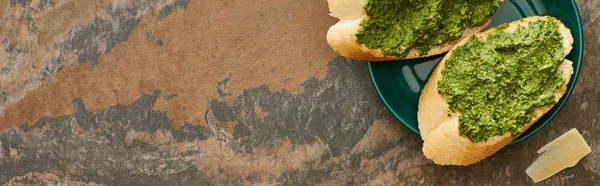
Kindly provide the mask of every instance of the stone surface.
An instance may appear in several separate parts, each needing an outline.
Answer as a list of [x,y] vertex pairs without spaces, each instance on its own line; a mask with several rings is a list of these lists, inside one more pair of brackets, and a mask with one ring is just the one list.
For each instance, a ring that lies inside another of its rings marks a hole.
[[523,171],[537,157],[535,150],[573,127],[578,128],[594,151],[576,166],[562,172],[538,185],[598,185],[600,178],[600,139],[599,134],[600,91],[596,78],[600,76],[600,2],[591,0],[577,0],[585,26],[585,54],[581,74],[572,96],[557,117],[538,134],[523,142],[506,148],[477,164],[467,167],[437,166],[422,155],[420,138],[401,126],[386,110],[374,90],[364,63],[335,56],[323,39],[327,28],[336,21],[328,16],[326,1],[278,1],[256,0],[224,2],[219,1],[151,0],[141,1],[109,0],[78,2],[70,0],[13,0],[0,3],[3,28],[0,34],[0,184],[17,185],[245,185],[253,184],[310,185],[336,185],[359,184],[382,185],[524,185],[532,183]]

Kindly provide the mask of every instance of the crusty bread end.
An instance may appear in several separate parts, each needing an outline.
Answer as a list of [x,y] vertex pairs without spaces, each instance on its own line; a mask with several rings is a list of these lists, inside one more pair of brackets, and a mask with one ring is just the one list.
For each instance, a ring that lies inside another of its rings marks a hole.
[[440,54],[448,51],[459,41],[472,34],[480,31],[491,23],[491,20],[477,27],[468,27],[464,30],[461,38],[454,41],[450,41],[437,46],[433,46],[426,54],[422,54],[418,49],[411,49],[405,57],[401,58],[393,56],[388,56],[384,55],[381,49],[371,49],[362,44],[358,43],[356,33],[362,28],[360,25],[363,20],[368,17],[364,9],[364,5],[369,0],[328,0],[331,15],[341,20],[330,28],[327,34],[327,40],[329,44],[336,52],[345,57],[363,61],[385,61],[416,58],[425,57]]
[[[444,96],[438,93],[438,82],[443,77],[441,72],[445,67],[445,61],[452,55],[453,51],[457,47],[466,44],[470,39],[464,39],[451,49],[441,61],[433,72],[429,80],[423,90],[419,101],[418,112],[418,120],[420,133],[424,141],[423,152],[426,157],[441,165],[460,165],[464,166],[476,163],[493,154],[505,146],[519,136],[513,136],[508,132],[501,136],[494,136],[484,142],[475,143],[466,137],[459,135],[458,120],[460,113],[454,114],[450,117],[447,116],[449,107]],[[566,55],[572,50],[573,39],[570,30],[563,25],[559,20],[549,17],[534,16],[510,23],[510,25],[503,30],[510,32],[515,31],[519,25],[523,26],[527,26],[529,22],[537,20],[552,20],[559,23],[559,30],[563,38],[563,45]],[[555,91],[555,100],[558,102],[565,92],[573,71],[572,62],[566,59],[559,67],[565,81],[564,84]],[[523,132],[530,127],[555,105],[549,105],[534,109],[535,117],[521,128]],[[482,33],[478,33],[473,36],[484,38],[488,35],[499,30],[492,29]]]

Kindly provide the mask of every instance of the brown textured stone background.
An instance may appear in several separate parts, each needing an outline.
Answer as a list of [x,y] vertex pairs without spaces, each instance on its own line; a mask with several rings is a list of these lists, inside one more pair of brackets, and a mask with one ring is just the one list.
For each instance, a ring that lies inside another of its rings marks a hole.
[[364,63],[340,57],[331,50],[325,40],[326,30],[337,21],[328,15],[327,1],[323,0],[255,0],[233,1],[179,0],[4,0],[0,5],[0,184],[15,185],[333,185],[360,184],[383,185],[527,185],[532,183],[523,171],[536,157],[535,150],[573,127],[578,128],[594,151],[576,165],[538,185],[600,185],[600,130],[597,123],[600,110],[600,92],[597,79],[600,75],[600,0],[577,0],[585,27],[585,56],[580,78],[572,96],[558,116],[538,134],[523,142],[504,149],[480,163],[467,167],[440,167],[422,157],[420,138],[404,128],[389,114],[373,90]]

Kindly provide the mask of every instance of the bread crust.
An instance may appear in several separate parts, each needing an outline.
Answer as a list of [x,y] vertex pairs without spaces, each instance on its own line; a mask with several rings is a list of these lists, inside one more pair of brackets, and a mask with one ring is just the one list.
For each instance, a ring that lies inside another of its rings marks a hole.
[[[510,132],[506,132],[504,135],[491,137],[488,141],[475,143],[466,137],[460,136],[458,127],[459,123],[458,119],[460,113],[453,114],[451,118],[447,116],[449,107],[444,96],[438,93],[438,82],[443,77],[441,72],[445,67],[445,61],[452,55],[454,50],[459,46],[463,45],[469,41],[470,37],[461,41],[452,48],[441,61],[435,69],[424,88],[419,101],[418,112],[418,120],[420,133],[424,141],[423,152],[426,157],[441,165],[460,165],[464,166],[476,163],[493,154],[505,146],[519,136],[512,137]],[[563,25],[560,21],[552,17],[540,16],[534,16],[510,23],[508,27],[502,30],[511,32],[517,29],[519,25],[523,26],[527,26],[529,22],[537,20],[552,20],[559,23],[559,31],[563,37],[563,47],[565,51],[565,57],[572,50],[573,39],[570,30]],[[572,62],[566,59],[559,67],[565,81],[555,92],[555,100],[558,102],[565,92],[573,71]],[[535,117],[521,128],[522,132],[526,130],[530,127],[555,105],[548,105],[534,109]],[[485,32],[473,35],[485,39],[487,35],[495,33],[499,29],[492,29]]]
[[446,52],[461,40],[474,33],[477,33],[490,24],[492,20],[489,20],[485,23],[476,27],[467,27],[463,32],[462,37],[456,40],[447,42],[440,45],[434,46],[425,54],[421,54],[419,50],[412,48],[406,56],[401,58],[394,56],[388,56],[384,55],[381,49],[372,49],[367,47],[363,44],[358,43],[356,33],[361,29],[360,22],[368,17],[364,9],[364,5],[369,0],[328,0],[331,15],[341,20],[329,28],[327,35],[327,40],[329,44],[336,52],[345,57],[363,61],[374,61],[372,62],[418,58],[436,55]]

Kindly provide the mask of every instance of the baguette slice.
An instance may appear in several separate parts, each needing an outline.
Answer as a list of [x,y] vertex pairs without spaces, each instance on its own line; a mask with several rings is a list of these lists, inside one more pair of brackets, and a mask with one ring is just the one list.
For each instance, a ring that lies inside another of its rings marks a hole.
[[464,30],[461,38],[453,41],[449,41],[440,45],[432,47],[426,54],[422,54],[419,50],[412,48],[405,57],[401,58],[393,56],[388,56],[384,55],[381,49],[371,49],[362,44],[358,43],[356,35],[357,32],[363,28],[360,25],[363,20],[368,17],[364,8],[364,6],[368,0],[328,0],[331,15],[341,20],[329,28],[327,35],[327,40],[329,44],[336,52],[345,57],[363,61],[386,61],[404,59],[408,59],[424,57],[440,54],[448,51],[461,40],[468,36],[481,30],[491,23],[491,20],[477,27],[468,27]]
[[[459,117],[460,113],[453,114],[452,118],[447,116],[449,107],[444,96],[438,93],[438,82],[442,77],[442,69],[444,69],[446,60],[453,54],[453,50],[471,40],[467,38],[461,41],[448,52],[433,72],[429,80],[425,86],[419,101],[418,112],[418,116],[419,130],[424,141],[423,152],[426,157],[441,165],[460,165],[464,166],[476,163],[493,154],[511,142],[519,136],[512,137],[511,133],[507,132],[500,136],[491,137],[487,141],[475,143],[466,137],[459,135]],[[504,30],[508,32],[513,32],[520,26],[527,26],[529,22],[537,20],[551,20],[559,23],[559,31],[563,37],[563,45],[565,56],[572,50],[573,39],[570,30],[563,25],[560,21],[552,17],[546,17],[534,16],[510,23]],[[556,102],[562,97],[566,90],[567,85],[573,72],[572,62],[566,59],[559,67],[565,82],[554,92]],[[520,129],[525,131],[537,121],[555,105],[548,105],[534,109],[535,117]],[[473,36],[485,39],[487,35],[491,35],[499,31],[497,27],[485,32],[476,34]]]

